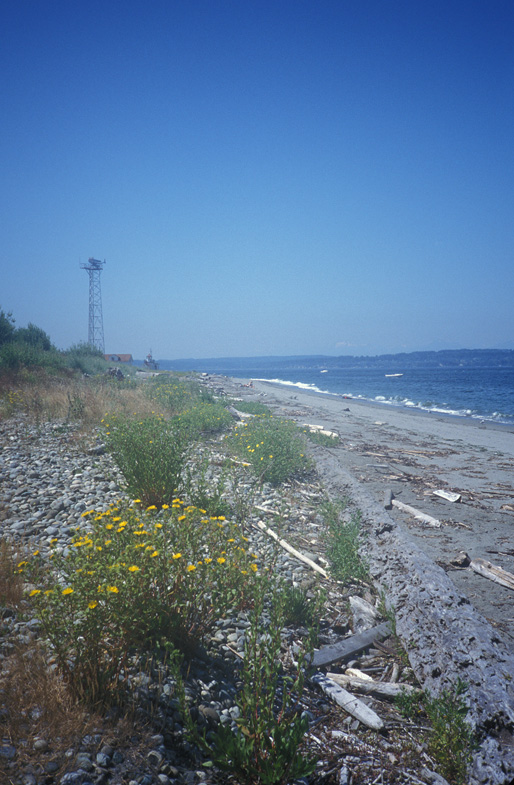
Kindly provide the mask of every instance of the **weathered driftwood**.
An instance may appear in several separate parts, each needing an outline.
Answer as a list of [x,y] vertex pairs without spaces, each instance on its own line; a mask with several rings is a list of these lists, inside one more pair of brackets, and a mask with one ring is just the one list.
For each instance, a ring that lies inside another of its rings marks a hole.
[[378,614],[376,608],[364,599],[358,596],[350,596],[349,599],[350,606],[353,618],[353,627],[354,631],[359,632],[372,628],[376,623]]
[[316,667],[326,666],[335,662],[351,658],[373,644],[375,640],[379,640],[385,638],[391,634],[390,622],[384,622],[376,627],[343,639],[335,644],[323,647],[313,653],[312,664]]
[[277,541],[278,544],[293,556],[309,566],[324,577],[328,579],[328,574],[325,570],[303,554],[298,551],[281,538],[272,530],[265,525],[262,521],[258,521],[254,526],[255,526]]
[[437,528],[441,527],[441,522],[433,517],[426,514],[409,505],[403,503],[393,498],[392,501],[392,505],[398,509],[411,515],[417,520],[419,520],[425,523],[430,526]]
[[416,694],[420,694],[421,690],[410,685],[390,682],[378,682],[371,679],[363,679],[347,674],[341,674],[327,673],[327,676],[342,687],[346,687],[360,694],[369,695],[380,698],[394,699],[403,693],[410,696]]
[[472,570],[481,575],[501,585],[514,590],[514,574],[511,573],[498,566],[494,565],[488,561],[480,558],[472,559],[469,565]]
[[370,728],[379,731],[384,727],[384,723],[378,715],[361,701],[331,679],[321,673],[317,673],[311,677],[311,681],[321,687],[324,693],[333,700],[349,714]]

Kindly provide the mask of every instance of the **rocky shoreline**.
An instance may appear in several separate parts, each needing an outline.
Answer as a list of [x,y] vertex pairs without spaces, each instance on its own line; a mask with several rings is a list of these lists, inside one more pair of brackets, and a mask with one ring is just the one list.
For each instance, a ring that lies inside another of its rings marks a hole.
[[[86,509],[104,510],[121,496],[122,481],[98,438],[83,437],[74,426],[64,423],[34,424],[20,416],[2,422],[0,466],[2,489],[0,517],[3,534],[20,548],[28,544],[44,550],[57,538],[59,547],[67,548],[74,529]],[[138,701],[137,718],[145,721],[148,729],[129,745],[106,723],[71,748],[63,773],[63,762],[54,760],[51,740],[39,738],[38,765],[30,762],[23,771],[17,769],[18,751],[6,740],[0,752],[0,763],[15,785],[131,783],[137,785],[225,782],[214,773],[202,768],[202,761],[185,739],[172,680],[157,668],[150,674],[135,674],[134,681]],[[342,720],[340,714],[312,684],[305,692],[305,709],[311,721],[311,734],[321,762],[311,782],[370,782],[382,772],[383,782],[440,783],[422,749],[425,730],[410,749],[401,733],[407,724],[391,708],[380,703],[380,711],[386,718],[387,734],[371,734],[350,717]],[[390,544],[398,534],[394,522],[362,496],[362,487],[348,475],[342,483],[340,471],[331,469],[332,450],[313,449],[322,479],[337,497],[348,492],[363,511],[370,528],[372,569],[377,584],[387,582],[394,595],[398,627],[403,641],[417,637],[418,647],[410,657],[422,680],[437,679],[434,668],[445,669],[444,649],[434,639],[426,657],[420,656],[425,643],[417,629],[425,623],[419,609],[427,608],[427,582],[420,586],[421,598],[409,605],[410,585],[398,578],[406,566],[389,556],[405,546],[403,540]],[[242,613],[236,618],[221,621],[211,641],[207,642],[203,655],[190,660],[187,688],[196,719],[207,731],[219,722],[230,723],[237,717],[235,673],[243,652],[248,619]],[[483,694],[476,720],[478,727],[491,726],[476,759],[472,783],[509,783],[514,775],[508,735],[513,729],[508,700],[494,713],[491,706],[504,686],[493,672],[497,655],[505,672],[514,672],[512,660],[493,636],[486,654],[487,683],[480,683],[481,639],[461,649],[472,653],[475,685]],[[293,483],[280,493],[266,486],[255,502],[262,512],[253,514],[250,523],[266,517],[262,510],[286,509],[282,535],[315,560],[323,559],[322,525],[316,510],[323,491],[316,476],[303,483]],[[329,616],[322,632],[321,644],[329,645],[349,632],[348,599],[354,593],[373,603],[377,601],[364,586],[344,590],[327,580]],[[39,625],[35,619],[19,619],[4,612],[0,658],[8,657],[15,642],[27,643],[37,638]],[[307,585],[314,580],[312,571],[289,554],[281,551],[276,562],[283,577],[295,585]],[[394,664],[390,656],[376,648],[354,659],[359,667],[380,670],[385,677]],[[215,378],[205,381],[213,390],[261,400],[260,393],[235,381]],[[253,548],[264,557],[274,546],[266,535],[249,528]],[[454,593],[445,606],[445,631],[455,623],[449,612],[467,605]],[[293,652],[303,636],[302,630],[290,629],[286,643]],[[468,666],[461,657],[459,673],[466,676]],[[432,660],[432,674],[425,667],[426,660]],[[417,731],[408,726],[410,738]],[[420,563],[413,557],[412,570]]]

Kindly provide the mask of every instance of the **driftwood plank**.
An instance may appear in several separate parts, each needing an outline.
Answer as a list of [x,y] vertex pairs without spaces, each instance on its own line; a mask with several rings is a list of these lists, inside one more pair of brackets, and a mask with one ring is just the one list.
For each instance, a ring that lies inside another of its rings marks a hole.
[[306,564],[312,569],[322,575],[323,577],[328,578],[328,573],[322,568],[303,554],[298,551],[281,538],[271,529],[266,526],[262,521],[259,521],[253,525],[263,531],[271,537],[284,549],[296,558]]
[[410,685],[391,682],[378,682],[371,679],[363,679],[345,674],[340,674],[328,673],[327,676],[339,685],[361,694],[370,695],[380,698],[384,698],[393,699],[404,692],[407,695],[420,694],[421,690]]
[[375,627],[347,638],[343,639],[335,644],[323,647],[314,652],[312,663],[314,667],[321,667],[342,660],[350,658],[372,645],[375,640],[385,638],[391,634],[390,622],[384,622]]
[[384,723],[378,715],[361,701],[331,679],[321,673],[317,673],[311,677],[311,681],[321,687],[324,693],[345,710],[349,714],[357,719],[368,727],[378,731],[384,727]]
[[441,527],[441,522],[431,516],[425,514],[413,507],[409,505],[402,503],[395,499],[392,500],[392,505],[398,509],[405,512],[410,514],[417,520],[419,520],[433,527],[437,528]]
[[477,573],[501,585],[514,590],[514,574],[506,571],[504,569],[485,560],[480,558],[475,558],[470,563],[470,568]]

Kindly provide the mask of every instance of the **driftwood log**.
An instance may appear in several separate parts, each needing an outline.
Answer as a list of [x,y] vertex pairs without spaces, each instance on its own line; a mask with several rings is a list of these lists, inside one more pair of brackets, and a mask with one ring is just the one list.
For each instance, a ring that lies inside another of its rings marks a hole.
[[311,682],[318,685],[323,691],[328,696],[348,713],[371,729],[378,731],[383,729],[384,723],[378,715],[361,701],[330,678],[321,673],[316,673],[310,678]]
[[448,575],[430,559],[345,467],[346,456],[312,446],[310,452],[315,457],[318,471],[328,492],[333,498],[350,497],[353,507],[361,511],[363,528],[366,534],[365,554],[373,581],[379,590],[384,592],[388,606],[395,609],[396,632],[405,644],[411,665],[420,683],[436,695],[455,684],[458,678],[467,683],[468,720],[478,735],[478,747],[474,750],[468,785],[512,785],[514,774],[514,653],[506,647],[491,625],[472,606],[467,597],[458,591]]
[[498,566],[494,565],[490,562],[480,558],[476,558],[471,560],[469,567],[475,572],[501,585],[514,590],[514,574],[511,573]]

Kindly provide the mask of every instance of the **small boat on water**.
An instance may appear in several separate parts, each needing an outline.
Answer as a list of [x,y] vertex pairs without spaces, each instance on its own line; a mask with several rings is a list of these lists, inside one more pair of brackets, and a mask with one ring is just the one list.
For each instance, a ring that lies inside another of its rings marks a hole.
[[321,370],[320,373],[328,373],[328,370],[324,369],[325,370]]
[[403,376],[403,373],[395,373],[393,374],[385,374],[385,377],[389,377],[390,378],[395,377],[399,377]]

